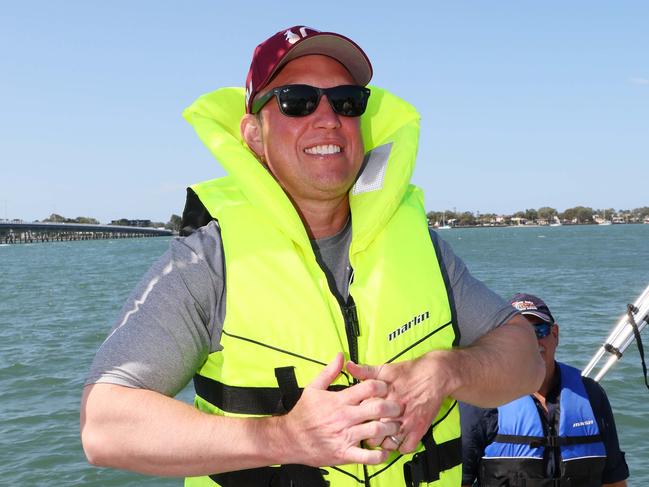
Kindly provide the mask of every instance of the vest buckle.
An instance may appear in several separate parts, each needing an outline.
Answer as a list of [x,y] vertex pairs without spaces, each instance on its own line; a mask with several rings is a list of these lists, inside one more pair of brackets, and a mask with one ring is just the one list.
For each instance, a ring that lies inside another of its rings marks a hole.
[[404,471],[404,479],[407,487],[418,487],[421,482],[433,482],[439,480],[439,475],[440,469],[438,456],[434,452],[430,452],[423,450],[413,456],[411,460],[405,463],[403,467]]

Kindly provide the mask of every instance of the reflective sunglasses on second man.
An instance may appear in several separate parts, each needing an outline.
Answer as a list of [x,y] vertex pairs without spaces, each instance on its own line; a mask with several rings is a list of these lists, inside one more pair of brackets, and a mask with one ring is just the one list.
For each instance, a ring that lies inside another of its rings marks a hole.
[[348,117],[358,117],[365,112],[371,89],[357,85],[341,85],[329,88],[322,88],[301,84],[293,84],[274,88],[261,96],[253,102],[251,112],[256,115],[268,101],[275,95],[280,111],[285,115],[291,117],[302,117],[312,114],[316,109],[324,93],[331,107],[336,114]]
[[549,335],[553,324],[545,322],[541,323],[538,323],[533,325],[536,335],[537,339],[541,339],[544,338]]

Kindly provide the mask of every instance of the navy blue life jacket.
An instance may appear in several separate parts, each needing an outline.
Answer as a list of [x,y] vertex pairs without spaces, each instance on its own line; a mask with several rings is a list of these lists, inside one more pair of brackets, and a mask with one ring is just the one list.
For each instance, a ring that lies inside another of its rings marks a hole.
[[[601,480],[606,458],[606,451],[599,432],[599,428],[579,371],[573,367],[557,362],[560,369],[561,383],[559,406],[560,413],[558,427],[545,431],[536,405],[532,396],[524,396],[498,408],[498,431],[493,443],[487,446],[482,460],[478,478],[480,487],[504,486],[535,487],[601,487]],[[548,477],[546,466],[548,455],[547,448],[554,448],[554,456],[560,460],[560,468],[553,478]]]

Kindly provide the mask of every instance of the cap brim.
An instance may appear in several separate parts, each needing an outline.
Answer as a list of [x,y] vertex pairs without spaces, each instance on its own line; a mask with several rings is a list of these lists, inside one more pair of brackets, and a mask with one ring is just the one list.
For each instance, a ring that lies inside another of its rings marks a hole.
[[526,311],[521,311],[521,314],[534,316],[539,318],[546,322],[553,324],[554,323],[554,319],[549,315],[538,311],[524,310]]
[[286,63],[299,57],[315,54],[324,55],[331,57],[335,59],[345,66],[352,76],[357,84],[364,86],[368,84],[372,77],[372,67],[369,60],[361,48],[352,41],[338,34],[323,32],[313,34],[300,42],[296,46],[289,50],[287,54],[275,68],[268,79],[270,80]]

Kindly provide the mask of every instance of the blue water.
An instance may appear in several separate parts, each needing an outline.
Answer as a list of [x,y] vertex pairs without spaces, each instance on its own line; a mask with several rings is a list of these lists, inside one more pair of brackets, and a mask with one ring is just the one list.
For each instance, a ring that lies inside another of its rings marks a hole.
[[[92,467],[86,463],[79,440],[79,400],[84,379],[95,352],[109,330],[129,292],[153,261],[168,248],[169,238],[150,238],[4,246],[0,246],[0,427],[0,485],[181,486],[180,479],[162,479]],[[561,326],[558,358],[582,369],[623,313],[625,304],[634,300],[649,283],[649,225],[616,225],[608,226],[454,229],[439,232],[466,262],[473,273],[505,297],[521,290],[539,295],[547,301]],[[649,393],[642,380],[638,352],[633,344],[620,362],[602,381],[613,406],[621,443],[631,470],[630,485],[649,485],[649,451],[646,436],[649,432]],[[184,390],[180,398],[189,402],[192,391]]]

